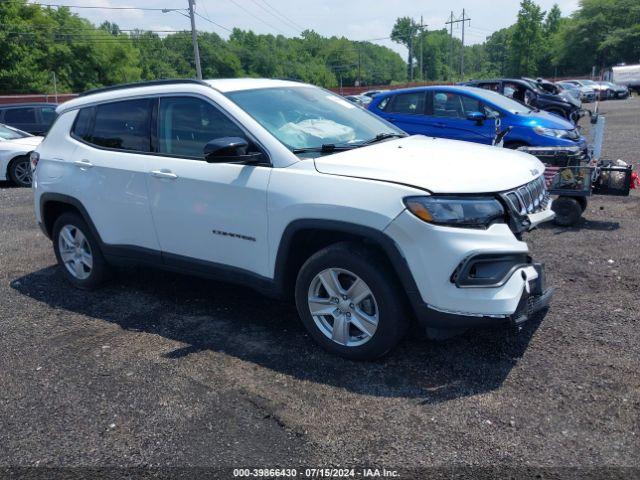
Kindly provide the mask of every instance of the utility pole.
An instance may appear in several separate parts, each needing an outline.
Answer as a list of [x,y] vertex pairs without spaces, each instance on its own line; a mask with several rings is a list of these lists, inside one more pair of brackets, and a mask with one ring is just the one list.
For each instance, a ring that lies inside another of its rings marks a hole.
[[462,17],[454,20],[453,16],[453,12],[451,12],[450,20],[444,23],[450,25],[451,50],[450,57],[450,65],[452,64],[453,56],[453,23],[462,23],[462,45],[460,65],[460,70],[461,80],[464,76],[464,44],[465,24],[466,20],[470,22],[471,18],[466,17],[466,12],[463,8]]
[[[408,46],[409,54],[409,83],[413,83],[413,54],[412,50],[413,44],[413,33],[411,28],[409,35],[409,48]],[[413,23],[413,20],[410,22]]]
[[465,21],[468,20],[472,20],[469,18],[464,18],[466,17],[465,13],[465,9],[463,9],[462,20],[461,18],[462,24],[462,40],[461,61],[461,80],[464,80],[464,50],[465,36],[464,38],[465,32]]
[[188,0],[189,4],[189,11],[191,26],[192,39],[194,51],[196,70],[197,79],[202,80],[202,74],[200,58],[197,36],[195,21],[195,0]]
[[[408,47],[409,51],[409,79],[410,83],[413,82],[414,77],[413,58],[413,39],[414,27],[416,32],[422,32],[426,26],[423,24],[422,15],[421,17],[421,21],[419,25],[414,24],[413,19],[411,19],[411,26],[409,34],[409,43]],[[422,57],[422,40],[420,37],[420,51]],[[420,67],[423,71],[423,60],[421,57],[420,62]]]
[[424,25],[423,21],[423,17],[421,14],[421,19],[420,24],[418,28],[420,32],[420,65],[421,77],[423,81],[425,80],[424,61],[424,45],[423,47],[424,40],[422,37],[422,33],[423,33],[427,26],[428,25]]
[[358,44],[358,81],[357,86],[361,86],[362,82],[361,77],[361,46],[359,42]]
[[57,84],[57,80],[55,70],[53,73],[52,71],[53,78],[53,82],[55,99],[55,103],[58,103],[58,99]]
[[[447,22],[445,22],[445,25],[448,24],[450,25],[450,44],[449,65],[449,76],[451,77],[452,76],[453,66],[453,24],[454,22],[453,11],[451,11],[450,16],[450,20]],[[448,80],[451,80],[452,78],[448,78]]]

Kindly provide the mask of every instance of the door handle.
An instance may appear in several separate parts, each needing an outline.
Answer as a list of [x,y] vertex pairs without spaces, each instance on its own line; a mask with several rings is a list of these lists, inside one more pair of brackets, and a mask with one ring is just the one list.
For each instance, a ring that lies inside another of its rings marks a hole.
[[159,170],[157,170],[151,171],[151,175],[156,178],[165,179],[177,179],[178,177],[176,174],[169,170],[163,169]]
[[446,126],[446,124],[442,123],[435,123],[435,126],[441,128],[445,128]]
[[94,166],[93,165],[90,161],[86,159],[81,159],[83,160],[78,160],[73,162],[74,165],[80,168],[84,168],[86,169],[91,168]]

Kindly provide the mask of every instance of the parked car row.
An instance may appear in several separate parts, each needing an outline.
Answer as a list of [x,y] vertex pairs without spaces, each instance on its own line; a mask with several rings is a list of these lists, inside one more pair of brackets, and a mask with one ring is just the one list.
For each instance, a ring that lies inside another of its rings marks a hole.
[[627,98],[630,93],[629,89],[625,86],[621,85],[617,85],[613,83],[605,81],[601,81],[597,82],[589,79],[577,79],[575,80],[567,80],[563,82],[575,85],[583,89],[592,90],[598,100],[621,99]]
[[[524,146],[575,146],[585,150],[587,142],[572,122],[551,113],[535,109],[492,90],[466,86],[434,86],[432,87],[419,87],[390,91],[376,96],[368,107],[370,111],[392,123],[408,133],[480,143],[491,145],[498,129],[510,129],[504,146],[514,149]],[[509,88],[517,83],[505,82],[499,84],[501,88]]]

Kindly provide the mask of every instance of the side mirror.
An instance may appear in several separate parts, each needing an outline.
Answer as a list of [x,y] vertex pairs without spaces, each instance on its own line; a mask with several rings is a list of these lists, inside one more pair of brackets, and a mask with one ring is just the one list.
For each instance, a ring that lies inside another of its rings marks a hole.
[[206,163],[258,163],[262,157],[260,152],[248,153],[249,144],[245,139],[238,137],[223,137],[209,141],[204,147],[203,151]]
[[471,121],[474,121],[476,124],[481,125],[483,124],[487,117],[484,113],[477,111],[471,111],[473,112],[468,112],[466,118]]

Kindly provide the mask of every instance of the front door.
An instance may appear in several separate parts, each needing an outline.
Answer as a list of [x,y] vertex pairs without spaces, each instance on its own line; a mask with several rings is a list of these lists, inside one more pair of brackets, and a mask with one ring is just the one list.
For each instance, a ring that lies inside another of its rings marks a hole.
[[[431,97],[427,101],[428,106],[427,115],[434,128],[434,136],[458,140],[487,144],[491,144],[495,134],[495,122],[492,115],[480,101],[467,95],[446,91],[436,91],[430,92]],[[471,112],[480,112],[488,116],[484,121],[478,122],[467,119],[467,115]]]
[[252,272],[266,277],[268,264],[267,231],[267,188],[271,170],[269,166],[263,166],[221,163],[208,163],[204,160],[203,147],[211,140],[223,137],[243,137],[250,141],[240,128],[208,100],[191,96],[160,97],[157,116],[156,156],[152,157],[151,166],[147,179],[152,214],[165,263],[175,266],[206,269],[216,264]]

